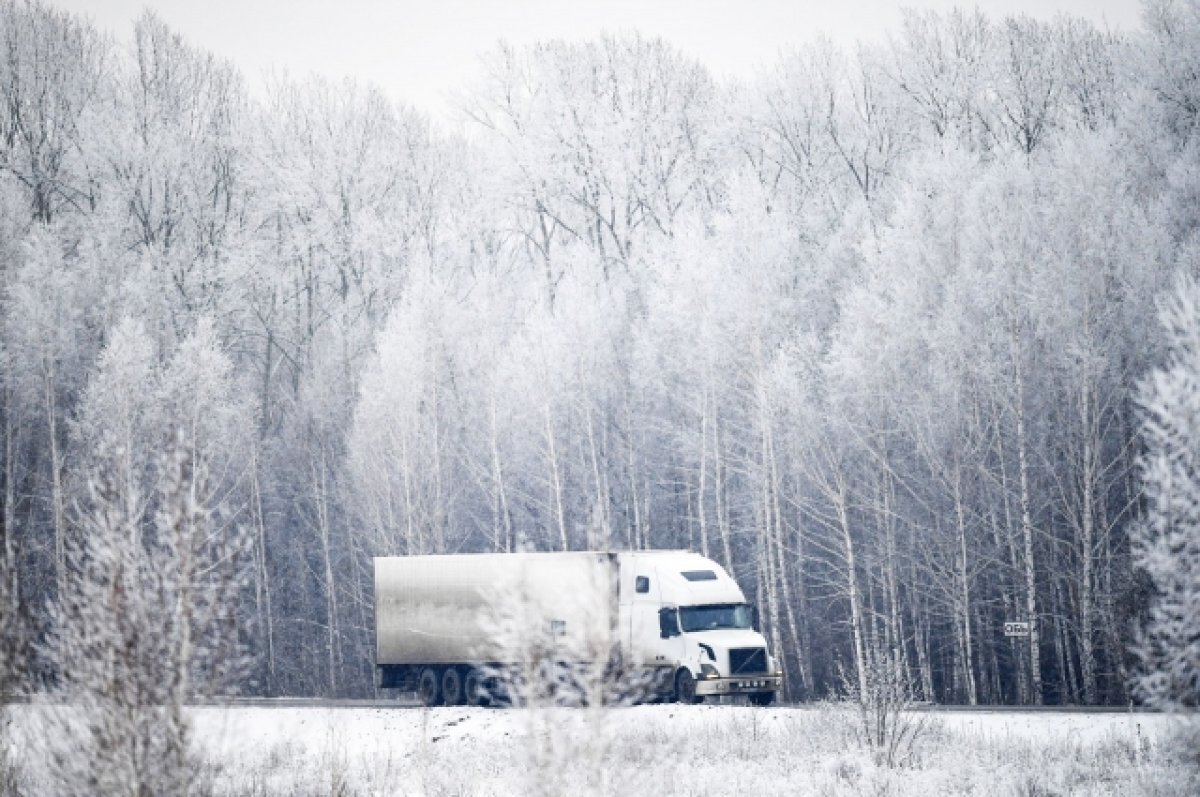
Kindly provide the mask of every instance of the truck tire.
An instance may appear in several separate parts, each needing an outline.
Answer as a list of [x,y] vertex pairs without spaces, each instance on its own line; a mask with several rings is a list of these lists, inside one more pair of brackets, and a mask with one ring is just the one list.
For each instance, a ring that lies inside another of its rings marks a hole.
[[703,701],[703,697],[696,695],[696,683],[695,679],[687,669],[681,668],[676,674],[674,696],[676,701],[683,704],[695,704]]
[[459,706],[465,702],[465,694],[463,686],[463,679],[458,668],[451,666],[446,668],[442,675],[441,688],[444,704],[448,706]]
[[463,688],[466,705],[477,706],[487,706],[490,702],[486,689],[485,680],[481,671],[475,667],[471,667],[463,680]]
[[429,666],[421,670],[419,677],[417,695],[423,706],[430,707],[441,705],[442,695],[440,681],[437,671]]
[[775,700],[776,696],[776,692],[761,692],[759,693],[752,693],[748,696],[751,704],[755,706],[770,706]]

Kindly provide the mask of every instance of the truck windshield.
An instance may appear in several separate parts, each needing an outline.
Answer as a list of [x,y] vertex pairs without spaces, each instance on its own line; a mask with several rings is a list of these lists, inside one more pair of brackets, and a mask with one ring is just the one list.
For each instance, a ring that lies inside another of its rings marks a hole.
[[679,612],[682,629],[687,632],[721,629],[749,629],[752,625],[752,614],[750,606],[746,604],[713,604],[708,605],[680,607]]

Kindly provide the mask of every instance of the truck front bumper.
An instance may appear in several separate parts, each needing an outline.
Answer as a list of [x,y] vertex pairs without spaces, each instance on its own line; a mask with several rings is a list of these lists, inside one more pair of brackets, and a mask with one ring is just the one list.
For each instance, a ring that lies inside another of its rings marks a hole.
[[768,674],[750,675],[725,678],[702,678],[696,680],[696,695],[701,696],[709,696],[745,694],[777,691],[780,687],[782,679],[782,674]]

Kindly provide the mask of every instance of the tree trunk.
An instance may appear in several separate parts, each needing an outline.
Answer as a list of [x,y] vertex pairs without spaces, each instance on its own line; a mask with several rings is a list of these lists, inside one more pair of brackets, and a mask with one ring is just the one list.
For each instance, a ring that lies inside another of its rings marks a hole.
[[443,443],[441,432],[439,383],[436,377],[433,381],[433,396],[431,402],[432,432],[433,440],[432,465],[434,480],[434,502],[431,520],[434,550],[438,553],[444,553],[446,549],[446,526],[448,522],[448,512],[445,504],[444,467],[443,459],[441,455]]
[[879,521],[884,531],[885,560],[884,571],[885,589],[888,606],[888,646],[898,657],[899,663],[907,678],[911,673],[911,665],[906,640],[903,622],[903,614],[900,603],[897,573],[898,567],[898,551],[894,513],[894,487],[891,472],[885,470],[881,478],[879,503],[880,511]]
[[611,523],[609,517],[609,496],[606,472],[600,466],[600,453],[597,446],[593,412],[590,399],[585,399],[585,416],[588,450],[588,461],[592,474],[595,492],[592,510],[594,515],[589,526],[593,536],[589,543],[589,548],[593,550],[607,550],[612,548]]
[[512,551],[514,546],[512,524],[499,448],[498,435],[497,403],[494,392],[490,404],[490,443],[493,480],[495,482],[493,506],[493,534],[492,545],[493,551]]
[[563,499],[558,457],[549,404],[544,405],[545,431],[547,446],[548,465],[550,473],[549,485],[550,489],[550,504],[553,508],[556,527],[559,539],[560,550],[565,551],[569,550],[569,544]]
[[862,696],[868,694],[867,674],[868,666],[867,653],[865,644],[860,592],[857,575],[857,564],[848,511],[846,490],[843,475],[839,472],[835,477],[837,481],[837,490],[834,496],[834,506],[839,526],[846,570],[847,590],[851,614],[852,639],[858,687]]
[[7,604],[3,608],[6,617],[13,621],[18,615],[19,578],[16,557],[16,500],[15,425],[13,420],[12,391],[8,380],[12,378],[10,370],[2,382],[4,401],[4,476],[3,511],[0,517],[0,534],[3,538],[4,571],[0,576],[0,597],[6,598]]
[[728,504],[726,494],[726,470],[721,452],[720,420],[718,411],[714,408],[713,423],[714,492],[716,517],[721,545],[722,554],[724,558],[723,565],[730,574],[735,574],[731,543],[732,536],[728,510]]
[[1033,540],[1033,529],[1031,513],[1031,500],[1028,471],[1028,445],[1025,415],[1023,356],[1015,321],[1010,329],[1010,338],[1013,366],[1019,483],[1019,498],[1023,546],[1027,620],[1030,624],[1029,649],[1033,702],[1039,706],[1044,702],[1041,670],[1040,635]]
[[339,614],[337,596],[337,588],[332,559],[331,531],[329,517],[327,476],[325,451],[323,443],[318,442],[318,456],[311,466],[319,535],[321,547],[327,619],[327,634],[326,638],[329,697],[338,696],[338,659],[340,634],[338,627]]
[[1056,640],[1060,661],[1060,676],[1062,683],[1061,695],[1066,702],[1078,703],[1080,694],[1078,686],[1080,681],[1077,673],[1066,620],[1070,615],[1070,594],[1065,594],[1061,582],[1055,582],[1055,596],[1056,610],[1055,614]]
[[697,512],[701,553],[704,557],[710,557],[705,497],[707,486],[707,470],[708,408],[708,392],[706,387],[702,392],[701,421],[700,433],[698,486],[697,501]]
[[[767,478],[767,492],[768,502],[764,509],[769,516],[768,530],[775,563],[775,574],[781,585],[783,612],[789,635],[794,646],[799,644],[799,635],[795,615],[795,610],[788,573],[787,560],[783,545],[784,523],[780,496],[781,488],[773,435],[764,405],[762,421],[764,425],[764,440],[765,474]],[[779,661],[784,670],[785,684],[789,683],[786,663],[788,660],[781,645],[775,649],[779,652]],[[807,681],[802,686],[808,686]]]
[[259,470],[259,458],[256,451],[251,471],[251,506],[255,535],[254,541],[256,604],[264,634],[267,671],[266,692],[268,696],[274,695],[277,681],[274,642],[274,624],[271,589],[266,552],[268,548]]
[[778,593],[778,579],[772,541],[771,516],[769,506],[769,491],[764,473],[761,490],[760,521],[758,540],[758,568],[761,574],[766,592],[766,604],[768,620],[768,631],[772,650],[781,651],[780,627],[780,603]]
[[[1004,512],[1003,535],[1004,545],[1002,549],[1008,553],[1008,564],[1013,577],[1004,579],[1004,590],[1005,620],[1019,620],[1020,602],[1020,588],[1014,581],[1016,574],[1022,573],[1019,550],[1016,541],[1015,524],[1011,499],[1012,488],[1009,480],[1005,449],[1002,436],[998,432],[995,437],[996,441],[996,458],[999,470],[1001,504]],[[1031,701],[1031,692],[1029,668],[1024,665],[1024,654],[1016,636],[1008,639],[1017,679],[1016,687],[1017,691],[1016,702],[1023,705]]]
[[65,498],[63,494],[62,474],[63,468],[58,436],[58,417],[55,398],[55,386],[56,372],[53,362],[43,360],[43,383],[45,410],[47,415],[52,491],[52,511],[54,531],[54,542],[56,585],[56,598],[61,599],[65,594],[66,587],[65,538]]
[[1081,408],[1083,436],[1082,473],[1083,489],[1081,513],[1080,564],[1081,569],[1079,607],[1081,626],[1079,642],[1082,676],[1082,696],[1084,704],[1091,705],[1096,702],[1096,673],[1093,640],[1093,561],[1095,550],[1095,486],[1097,479],[1097,456],[1098,442],[1093,432],[1095,415],[1091,392],[1085,380],[1081,398]]
[[796,655],[803,685],[806,691],[801,696],[812,695],[817,687],[814,682],[811,658],[813,650],[808,622],[808,609],[809,605],[807,583],[805,569],[807,565],[804,538],[801,527],[799,521],[792,539],[795,553],[793,567],[796,574],[796,586],[794,596],[794,607],[789,603],[789,612],[794,612],[796,616],[790,620],[798,632]]
[[968,555],[965,514],[961,489],[961,469],[956,456],[954,464],[954,472],[953,481],[958,549],[957,554],[961,609],[960,617],[963,660],[963,673],[968,705],[977,705],[978,699],[974,669],[971,620],[972,605],[968,569]]
[[410,555],[430,553],[426,545],[425,536],[422,530],[424,524],[417,522],[416,488],[414,484],[414,468],[410,450],[409,437],[402,435],[400,444],[401,448],[399,465],[401,470],[404,502],[405,526],[405,552]]

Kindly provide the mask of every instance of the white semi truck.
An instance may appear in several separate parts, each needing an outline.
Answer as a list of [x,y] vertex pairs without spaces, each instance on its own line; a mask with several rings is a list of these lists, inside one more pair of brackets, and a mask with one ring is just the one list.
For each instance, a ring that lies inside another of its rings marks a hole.
[[486,704],[505,690],[496,675],[519,670],[536,649],[568,666],[592,666],[594,672],[615,659],[627,684],[631,674],[650,698],[698,702],[708,696],[744,695],[757,706],[772,703],[781,684],[781,673],[756,625],[756,613],[734,580],[718,564],[697,554],[683,551],[472,554],[383,557],[374,559],[377,684],[382,688],[415,690],[424,705]]

